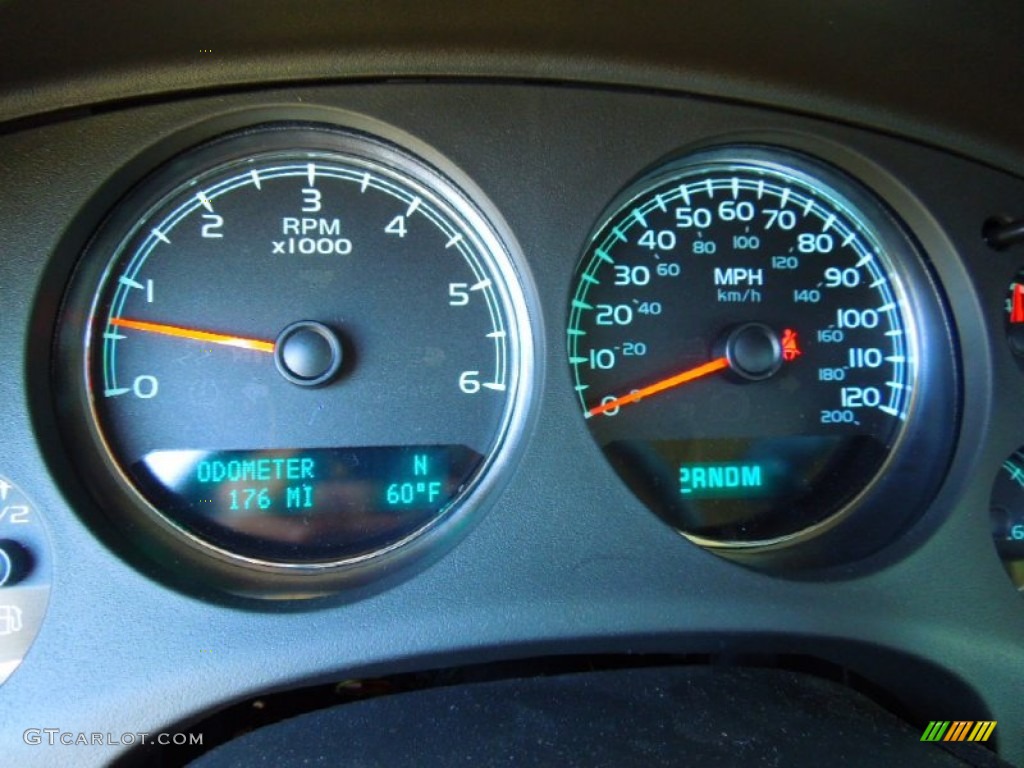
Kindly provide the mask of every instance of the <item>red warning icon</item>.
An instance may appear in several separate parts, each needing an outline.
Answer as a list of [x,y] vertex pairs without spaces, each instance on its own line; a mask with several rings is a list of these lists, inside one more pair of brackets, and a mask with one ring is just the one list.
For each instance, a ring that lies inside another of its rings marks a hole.
[[782,356],[784,361],[791,362],[803,353],[799,347],[798,334],[795,330],[787,328],[783,332],[781,341],[782,349]]
[[1024,285],[1018,283],[1014,283],[1013,288],[1010,312],[1010,323],[1015,324],[1024,323]]

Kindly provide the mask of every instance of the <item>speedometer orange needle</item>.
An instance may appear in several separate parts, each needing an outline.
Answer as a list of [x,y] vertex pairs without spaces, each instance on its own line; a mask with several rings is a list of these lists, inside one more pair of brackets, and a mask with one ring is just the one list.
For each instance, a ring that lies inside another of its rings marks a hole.
[[275,346],[274,342],[245,338],[206,331],[153,322],[134,320],[122,317],[110,318],[110,324],[117,327],[212,343],[269,353],[273,353]]
[[637,402],[646,397],[681,385],[717,372],[729,367],[728,359],[724,356],[661,380],[655,383],[620,397],[610,400],[592,408],[587,411],[587,417],[600,415],[621,406]]

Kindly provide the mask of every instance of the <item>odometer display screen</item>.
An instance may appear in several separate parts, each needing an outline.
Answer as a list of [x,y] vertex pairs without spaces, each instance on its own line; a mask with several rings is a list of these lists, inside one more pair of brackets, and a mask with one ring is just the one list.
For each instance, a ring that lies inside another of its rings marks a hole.
[[917,333],[897,264],[919,258],[880,203],[836,170],[795,153],[764,148],[742,147],[698,153],[645,177],[619,197],[591,240],[575,277],[568,328],[569,359],[575,390],[590,430],[621,477],[644,502],[679,529],[699,539],[728,544],[760,543],[784,539],[824,521],[848,507],[882,472],[903,431],[915,399]]
[[388,446],[245,451],[152,450],[130,468],[136,484],[166,512],[189,528],[212,538],[229,530],[241,540],[260,542],[265,550],[274,541],[273,553],[279,558],[316,557],[328,558],[360,553],[371,545],[383,546],[410,535],[428,523],[450,503],[463,483],[481,463],[482,455],[464,446]]

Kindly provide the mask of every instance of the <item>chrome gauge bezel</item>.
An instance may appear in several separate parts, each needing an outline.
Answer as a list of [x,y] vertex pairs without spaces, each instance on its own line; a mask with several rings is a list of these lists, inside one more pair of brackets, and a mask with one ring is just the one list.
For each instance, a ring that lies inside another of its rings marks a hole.
[[[531,417],[537,369],[535,350],[538,327],[535,292],[517,242],[486,195],[445,158],[397,129],[354,115],[332,115],[328,123],[319,110],[315,119],[261,120],[224,130],[215,121],[192,147],[173,152],[163,164],[126,189],[87,246],[67,290],[57,337],[54,377],[63,437],[79,464],[81,477],[102,511],[127,537],[131,560],[144,552],[142,565],[187,586],[258,598],[315,597],[343,590],[378,589],[411,572],[413,563],[424,567],[449,549],[492,502],[521,452],[521,439]],[[506,324],[507,388],[501,422],[483,462],[456,496],[426,525],[399,540],[360,555],[321,562],[284,562],[243,555],[199,537],[156,508],[138,489],[119,464],[101,426],[91,388],[94,322],[103,289],[125,246],[150,216],[198,175],[245,161],[245,157],[299,152],[342,159],[354,166],[385,169],[440,209],[472,241],[475,252],[485,259]]]
[[[903,308],[911,369],[906,375],[913,383],[904,421],[885,460],[868,483],[849,502],[817,522],[784,535],[741,541],[714,539],[675,528],[686,539],[717,554],[756,567],[788,572],[795,568],[841,565],[879,550],[919,517],[937,492],[954,447],[960,420],[959,371],[947,306],[918,237],[896,211],[891,199],[910,198],[896,183],[864,158],[830,144],[783,135],[745,136],[700,144],[660,160],[641,173],[617,194],[598,217],[580,257],[570,291],[574,297],[578,278],[611,222],[627,208],[665,182],[737,164],[776,170],[812,188],[821,186],[823,177],[835,197],[830,204],[855,211],[850,220],[869,225],[861,230],[873,246],[878,244],[878,255]],[[572,357],[572,339],[566,337],[568,355]],[[578,383],[570,365],[570,380]]]

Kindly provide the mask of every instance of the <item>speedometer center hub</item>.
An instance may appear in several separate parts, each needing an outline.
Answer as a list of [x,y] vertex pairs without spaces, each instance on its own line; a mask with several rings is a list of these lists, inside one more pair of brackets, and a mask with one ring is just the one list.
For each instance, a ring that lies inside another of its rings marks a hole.
[[779,337],[774,330],[764,324],[755,322],[742,325],[730,333],[725,344],[725,353],[732,371],[747,379],[756,381],[768,378],[777,372],[783,363],[782,347]]

